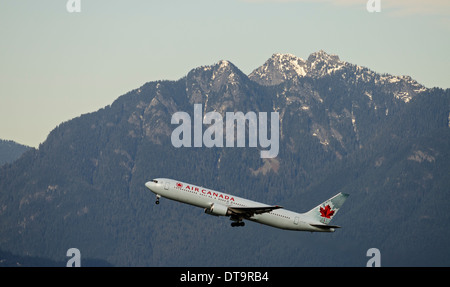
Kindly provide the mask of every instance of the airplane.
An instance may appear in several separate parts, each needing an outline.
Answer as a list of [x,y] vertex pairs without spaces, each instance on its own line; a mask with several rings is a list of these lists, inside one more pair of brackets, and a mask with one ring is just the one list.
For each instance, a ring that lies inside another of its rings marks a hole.
[[156,194],[156,204],[159,204],[159,199],[162,197],[199,207],[204,208],[204,212],[210,215],[221,216],[229,216],[232,221],[231,227],[245,226],[244,219],[274,227],[287,230],[291,230],[317,232],[334,232],[339,226],[329,224],[349,195],[344,193],[339,193],[316,207],[305,213],[299,213],[283,209],[283,207],[278,205],[269,205],[250,200],[191,184],[167,178],[156,178],[145,183],[145,186],[151,191]]

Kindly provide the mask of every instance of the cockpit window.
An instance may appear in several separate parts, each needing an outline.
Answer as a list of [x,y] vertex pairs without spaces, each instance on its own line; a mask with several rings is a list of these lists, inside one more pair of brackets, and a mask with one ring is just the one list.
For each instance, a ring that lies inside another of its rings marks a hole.
[[158,181],[153,179],[152,182],[157,183],[158,183]]

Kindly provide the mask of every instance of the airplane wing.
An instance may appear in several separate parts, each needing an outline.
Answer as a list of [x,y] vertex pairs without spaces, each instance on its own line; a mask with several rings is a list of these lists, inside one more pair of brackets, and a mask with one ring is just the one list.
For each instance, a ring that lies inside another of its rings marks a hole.
[[282,206],[280,206],[276,205],[277,206],[252,207],[229,207],[229,210],[237,216],[247,218],[251,217],[256,214],[260,214],[264,213],[269,212],[276,209],[282,208]]

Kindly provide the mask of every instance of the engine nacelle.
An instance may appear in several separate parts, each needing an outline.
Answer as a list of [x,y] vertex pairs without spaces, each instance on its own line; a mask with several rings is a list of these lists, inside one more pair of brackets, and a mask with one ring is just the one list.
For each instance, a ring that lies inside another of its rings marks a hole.
[[216,216],[226,216],[228,213],[228,207],[220,204],[214,203],[209,208],[205,208],[205,213]]

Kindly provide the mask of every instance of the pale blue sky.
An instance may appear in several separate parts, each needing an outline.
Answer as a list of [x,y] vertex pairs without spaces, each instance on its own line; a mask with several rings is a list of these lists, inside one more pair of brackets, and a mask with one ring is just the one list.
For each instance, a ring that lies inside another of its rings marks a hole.
[[381,0],[381,13],[367,13],[365,0],[323,0],[319,1],[297,0],[197,0],[193,1],[105,0],[81,0],[81,13],[67,13],[65,0],[0,0],[0,138],[13,140],[36,147],[45,140],[49,132],[62,122],[108,105],[121,95],[150,81],[163,79],[176,80],[186,75],[194,67],[213,64],[223,59],[231,61],[247,74],[262,64],[274,53],[290,53],[306,59],[311,53],[320,50],[339,55],[342,60],[367,67],[377,72],[411,76],[425,86],[450,88],[450,0],[425,1],[411,0]]

